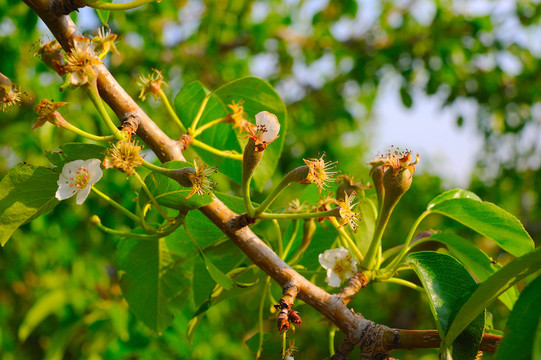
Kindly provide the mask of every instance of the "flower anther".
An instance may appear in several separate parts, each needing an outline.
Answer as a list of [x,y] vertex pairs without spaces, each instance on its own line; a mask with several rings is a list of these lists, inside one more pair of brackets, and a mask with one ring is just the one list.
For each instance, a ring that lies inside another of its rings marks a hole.
[[307,178],[299,183],[306,184],[314,183],[318,188],[319,194],[321,194],[322,189],[326,189],[329,185],[327,184],[331,182],[336,182],[334,175],[338,173],[338,171],[329,171],[335,168],[337,163],[338,162],[324,161],[325,153],[319,158],[303,159],[305,163],[309,168],[309,172]]

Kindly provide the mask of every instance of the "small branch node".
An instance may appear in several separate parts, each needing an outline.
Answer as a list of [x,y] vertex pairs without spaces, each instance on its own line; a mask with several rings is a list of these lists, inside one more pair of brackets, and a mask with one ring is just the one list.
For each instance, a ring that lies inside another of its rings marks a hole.
[[361,360],[388,360],[391,352],[384,340],[386,334],[393,331],[389,327],[369,321],[367,326],[362,330],[357,344],[361,350]]
[[256,223],[256,219],[251,217],[248,214],[244,213],[243,214],[235,216],[229,221],[229,226],[233,231],[239,230],[245,227]]
[[181,145],[181,149],[184,150],[186,150],[193,142],[193,137],[188,134],[183,134],[178,140],[178,141]]

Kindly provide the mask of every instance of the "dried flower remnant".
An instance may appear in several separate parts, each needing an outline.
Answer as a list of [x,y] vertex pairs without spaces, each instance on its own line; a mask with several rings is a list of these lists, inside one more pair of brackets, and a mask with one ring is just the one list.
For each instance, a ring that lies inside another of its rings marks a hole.
[[49,122],[57,126],[61,126],[61,124],[66,122],[60,113],[57,112],[58,109],[63,106],[68,104],[68,102],[52,102],[47,99],[43,99],[34,109],[38,114],[38,118],[35,124],[33,125],[32,130],[42,126],[47,122]]
[[43,61],[45,65],[52,69],[56,69],[55,63],[63,65],[64,63],[64,57],[61,51],[63,49],[56,39],[46,43],[40,46],[38,50],[35,52],[34,56],[39,57]]
[[242,132],[251,134],[255,133],[257,129],[256,125],[249,122],[246,118],[246,114],[243,107],[243,99],[236,102],[233,99],[232,104],[227,105],[233,112],[227,116],[227,122],[232,122],[233,124],[232,129],[238,128]]
[[112,147],[108,149],[108,154],[103,161],[103,167],[107,169],[114,168],[127,174],[127,176],[131,176],[135,170],[135,168],[143,163],[143,157],[139,154],[143,146],[138,146],[135,139],[126,140],[115,143]]
[[65,164],[57,182],[59,187],[55,195],[58,200],[65,200],[77,194],[76,203],[80,206],[86,199],[90,192],[92,185],[99,181],[102,176],[103,172],[100,167],[101,160],[97,159],[89,159],[85,161],[80,160],[73,161]]
[[65,54],[65,65],[60,64],[58,60],[52,60],[59,74],[69,74],[69,81],[71,85],[77,86],[81,86],[86,84],[90,84],[94,85],[96,81],[97,75],[93,66],[102,64],[94,52],[93,46],[88,38],[84,37],[73,37],[73,45],[70,52]]
[[371,167],[372,171],[373,170],[381,165],[385,170],[392,169],[393,175],[394,176],[402,170],[406,169],[410,170],[412,176],[415,171],[415,165],[419,164],[420,158],[419,154],[416,154],[415,160],[412,159],[411,151],[407,149],[405,150],[401,150],[398,148],[394,149],[393,145],[391,148],[385,155],[380,155],[376,156],[373,160],[368,163]]
[[19,85],[15,83],[12,83],[10,79],[4,75],[0,73],[0,108],[4,113],[11,107],[20,104],[22,100],[21,95],[23,94]]
[[111,51],[116,54],[120,54],[116,47],[115,43],[116,37],[117,39],[117,34],[112,34],[110,29],[101,26],[98,30],[98,34],[91,41],[94,46],[94,50],[97,55],[101,59],[105,58],[107,54]]
[[152,74],[146,75],[141,75],[138,84],[141,88],[141,91],[139,97],[142,101],[146,101],[146,96],[150,94],[154,96],[155,100],[158,100],[159,94],[161,90],[162,85],[167,87],[167,84],[163,81],[164,77],[163,78],[162,72],[154,68]]
[[326,282],[333,287],[339,287],[342,281],[346,280],[353,276],[357,271],[356,262],[346,249],[342,247],[339,248],[325,251],[324,253],[319,255],[318,259],[321,266],[327,270],[327,275]]
[[303,159],[305,163],[308,167],[309,171],[308,175],[305,180],[299,182],[303,184],[308,184],[313,183],[317,185],[319,193],[320,195],[322,189],[326,189],[329,185],[327,184],[330,182],[336,182],[336,179],[332,177],[339,172],[337,171],[329,171],[332,169],[336,168],[337,162],[330,162],[332,161],[324,162],[325,152],[319,159],[313,158],[307,159]]
[[335,202],[339,209],[339,213],[342,220],[340,223],[340,226],[345,226],[343,225],[349,224],[353,231],[357,231],[356,230],[358,226],[357,222],[360,221],[359,214],[352,210],[358,203],[352,204],[353,200],[356,196],[354,192],[349,195],[347,195],[343,201],[337,201]]
[[280,128],[280,124],[277,117],[273,114],[267,111],[262,111],[255,115],[256,121],[257,130],[254,134],[253,130],[250,130],[250,137],[254,140],[255,146],[255,150],[258,152],[264,151],[269,144],[273,142],[277,139]]
[[213,180],[208,177],[217,172],[216,167],[210,167],[202,162],[199,158],[194,158],[194,172],[186,174],[192,184],[192,189],[186,198],[187,200],[191,197],[196,193],[201,196],[203,196],[208,193],[210,193],[215,189],[215,184]]

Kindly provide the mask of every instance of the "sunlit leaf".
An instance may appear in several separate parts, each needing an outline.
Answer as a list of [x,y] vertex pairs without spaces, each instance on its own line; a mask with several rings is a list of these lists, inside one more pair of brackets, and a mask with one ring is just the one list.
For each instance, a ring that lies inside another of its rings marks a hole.
[[53,209],[60,202],[55,198],[55,194],[58,187],[57,183],[59,175],[49,169],[27,164],[19,164],[10,170],[0,183],[0,243],[3,247],[7,242],[15,230],[27,222]]
[[[490,257],[479,248],[467,240],[453,233],[436,233],[430,237],[430,240],[437,241],[446,245],[452,255],[456,258],[481,281],[485,280],[502,267],[494,263],[493,263]],[[510,309],[512,308],[518,296],[518,290],[513,286],[498,298]]]
[[463,329],[491,303],[506,290],[520,280],[531,274],[541,270],[541,247],[534,251],[514,260],[483,282],[464,304],[455,318],[446,336],[446,342],[453,341]]
[[499,207],[489,202],[484,202],[468,198],[454,198],[436,203],[431,207],[429,211],[447,216],[469,227],[479,233],[492,239],[503,249],[515,256],[520,256],[532,251],[534,247],[533,241],[520,222],[516,217]]
[[[407,261],[414,269],[428,293],[431,309],[435,319],[440,336],[443,339],[449,330],[450,325],[463,305],[477,288],[477,284],[467,270],[455,259],[448,255],[432,252],[418,252],[408,256]],[[484,332],[485,322],[485,313],[478,314],[472,318],[462,332],[452,343],[447,341],[441,350],[442,359],[467,360],[473,360],[476,355]]]

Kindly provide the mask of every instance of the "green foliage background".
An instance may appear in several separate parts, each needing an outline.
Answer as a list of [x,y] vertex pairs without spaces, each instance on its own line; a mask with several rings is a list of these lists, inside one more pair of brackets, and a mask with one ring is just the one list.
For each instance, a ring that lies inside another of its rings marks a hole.
[[[288,110],[289,127],[274,183],[284,173],[324,150],[330,160],[339,160],[339,170],[367,181],[367,168],[370,115],[382,77],[392,71],[403,80],[399,92],[405,108],[413,106],[415,90],[446,97],[446,105],[469,98],[478,104],[477,129],[484,139],[484,152],[476,155],[479,165],[469,188],[483,199],[497,204],[519,217],[538,245],[541,235],[539,196],[541,177],[538,160],[539,144],[524,142],[525,133],[540,131],[535,107],[541,96],[539,85],[540,56],[527,44],[507,40],[502,35],[499,15],[470,15],[462,13],[459,2],[430,2],[435,10],[431,21],[420,21],[412,8],[397,1],[382,1],[373,23],[367,22],[365,31],[338,38],[335,25],[346,24],[367,11],[370,2],[342,1],[167,1],[137,10],[110,14],[109,24],[120,40],[118,47],[121,53],[106,60],[110,70],[133,98],[138,95],[137,77],[156,68],[164,71],[171,100],[185,85],[197,79],[210,90],[252,73],[257,66],[264,66],[266,78],[283,96]],[[114,228],[128,228],[129,221],[106,208],[97,198],[90,197],[84,206],[61,205],[17,231],[0,253],[0,359],[153,359],[157,358],[250,359],[254,357],[244,342],[257,332],[258,286],[243,291],[242,295],[209,308],[191,343],[186,337],[188,322],[214,286],[198,259],[185,259],[187,272],[203,286],[186,295],[171,326],[158,337],[135,319],[122,298],[114,252],[119,239],[111,239],[86,222],[94,212]],[[74,119],[88,131],[99,132],[101,126],[93,107],[81,91],[58,92],[62,80],[33,56],[38,39],[50,40],[36,16],[19,0],[10,0],[0,3],[0,72],[20,84],[27,95],[21,107],[0,116],[0,177],[20,161],[49,166],[43,151],[53,151],[66,142],[79,140],[75,135],[47,125],[33,132],[29,131],[36,118],[32,108],[43,98],[71,102],[63,116]],[[392,284],[373,284],[351,304],[371,320],[395,327],[414,329],[434,328],[426,297]],[[398,206],[384,242],[398,244],[410,225],[434,196],[443,190],[442,181],[427,170],[425,175],[415,177],[414,185]],[[304,322],[294,335],[301,359],[323,358],[326,354],[328,324],[306,305],[299,306]],[[527,1],[517,1],[513,13],[517,26],[538,32],[541,8]],[[133,190],[123,175],[107,171],[105,190],[129,207]],[[474,66],[480,56],[490,57],[502,52],[512,55],[521,65],[520,73],[507,73],[498,64],[488,69]],[[169,122],[156,101],[143,102],[142,107],[172,138],[181,135]],[[99,22],[91,10],[72,15],[84,33],[94,35]],[[265,344],[263,358],[279,358],[279,338],[269,314],[269,342]],[[423,227],[438,228],[444,223],[470,236],[476,236],[451,221],[431,216]],[[476,241],[499,262],[506,263],[510,258],[479,236]],[[395,353],[399,359],[435,359],[436,350]],[[503,329],[506,310],[500,303],[492,306],[495,328]],[[340,133],[353,132],[360,138],[359,145],[347,148],[340,142]],[[313,65],[314,82],[296,77],[299,64]],[[331,58],[335,70],[328,73],[316,67],[322,58]],[[368,111],[362,116],[356,116],[351,104],[361,104]],[[220,191],[236,191],[236,186],[223,179]],[[353,97],[345,95],[347,86],[360,89]],[[273,231],[263,226],[256,231],[264,235]],[[278,299],[280,289],[272,285],[272,294]],[[262,284],[265,276],[253,274]],[[261,194],[255,194],[254,201],[262,200]],[[457,117],[457,127],[464,119]],[[508,152],[501,157],[501,147]],[[324,284],[321,276],[315,283]]]

